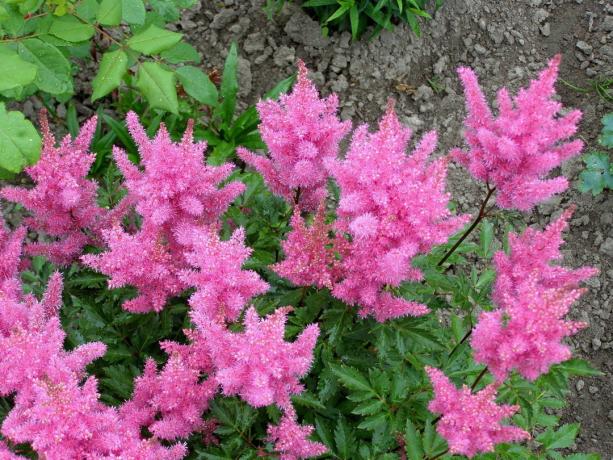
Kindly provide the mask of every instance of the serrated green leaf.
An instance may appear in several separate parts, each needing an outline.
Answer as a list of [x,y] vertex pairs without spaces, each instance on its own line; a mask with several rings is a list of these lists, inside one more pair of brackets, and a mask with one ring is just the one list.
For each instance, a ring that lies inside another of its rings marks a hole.
[[580,173],[580,179],[578,187],[579,190],[584,193],[591,193],[595,196],[603,192],[605,185],[605,179],[603,173],[600,171],[589,170],[585,170]]
[[387,421],[388,422],[386,413],[379,413],[379,414],[368,417],[361,422],[358,426],[358,428],[371,431],[374,431],[386,425]]
[[176,70],[177,75],[183,87],[188,94],[198,101],[209,106],[216,106],[218,101],[218,94],[217,89],[206,74],[201,70],[192,66],[184,66],[177,69]]
[[3,55],[0,59],[0,91],[4,91],[26,85],[34,81],[38,70],[37,66],[23,59],[15,53]]
[[70,42],[81,42],[89,39],[94,35],[95,31],[94,27],[91,25],[83,22],[72,16],[69,15],[65,16],[54,18],[49,29],[49,33],[63,40]]
[[122,17],[122,0],[102,0],[98,9],[96,17],[99,23],[103,25],[111,26],[115,26],[120,24]]
[[152,24],[143,31],[135,35],[129,39],[127,41],[128,46],[132,49],[147,55],[153,55],[169,49],[175,45],[182,39],[183,35],[181,34],[157,27],[156,25]]
[[600,144],[608,148],[613,148],[613,112],[605,115],[602,119],[603,128],[599,140]]
[[346,460],[350,459],[356,445],[356,441],[355,436],[343,417],[339,416],[337,424],[334,433],[334,438],[337,452],[341,459]]
[[19,173],[25,166],[33,164],[38,160],[40,154],[41,142],[40,136],[30,121],[25,119],[24,115],[20,112],[14,111],[6,111],[4,103],[0,103],[0,167],[11,173]]
[[592,367],[587,361],[577,358],[573,358],[555,366],[555,368],[564,372],[570,375],[579,376],[600,376],[604,375],[602,372]]
[[136,82],[136,86],[138,87],[152,107],[169,111],[176,114],[178,113],[178,102],[176,90],[174,73],[163,68],[160,64],[153,62],[145,62],[139,66]]
[[406,421],[404,433],[405,446],[405,450],[410,460],[421,460],[423,456],[423,451],[421,441],[417,431],[414,425],[410,419],[407,419]]
[[384,404],[381,400],[377,399],[370,399],[357,405],[352,411],[353,414],[360,415],[372,415],[376,413],[385,408]]
[[123,50],[119,49],[118,50],[106,52],[103,56],[96,76],[92,82],[93,93],[92,96],[92,102],[108,94],[120,85],[121,81],[127,70],[128,66],[128,56]]
[[561,426],[557,431],[553,432],[548,430],[548,431],[537,436],[536,440],[542,443],[547,450],[565,448],[572,446],[579,431],[580,426],[577,422],[573,424],[566,424]]
[[145,18],[146,12],[143,0],[122,0],[122,20],[129,24],[141,25],[145,22]]
[[54,46],[37,39],[30,39],[19,42],[18,46],[18,53],[23,59],[36,65],[38,69],[36,76],[33,83],[42,91],[57,95],[72,92],[71,66],[69,62],[63,54]]
[[191,45],[185,42],[179,42],[171,48],[162,52],[160,56],[167,61],[173,64],[177,64],[181,63],[188,62],[200,63],[201,57],[198,51]]
[[374,392],[365,376],[364,376],[356,369],[348,366],[330,365],[331,370],[339,379],[344,386],[352,390],[356,390],[374,394]]

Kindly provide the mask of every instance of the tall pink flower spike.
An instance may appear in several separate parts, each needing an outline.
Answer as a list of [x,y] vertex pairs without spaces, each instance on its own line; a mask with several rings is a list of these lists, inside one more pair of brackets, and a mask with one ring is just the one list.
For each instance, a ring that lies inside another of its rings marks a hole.
[[327,452],[326,446],[321,443],[312,441],[307,438],[314,432],[314,427],[310,425],[298,425],[297,418],[294,408],[290,407],[285,412],[277,426],[269,425],[268,430],[268,440],[275,443],[275,451],[281,454],[279,460],[299,460],[318,456]]
[[542,232],[529,228],[521,235],[510,234],[510,255],[498,251],[494,258],[497,278],[494,288],[493,297],[497,307],[494,311],[481,313],[471,339],[475,360],[486,365],[499,382],[503,381],[514,368],[527,379],[533,380],[550,369],[551,365],[571,358],[571,350],[560,341],[585,327],[585,323],[563,320],[572,305],[586,290],[578,287],[580,282],[596,274],[597,270],[586,266],[575,270],[549,265],[553,261],[562,259],[559,249],[563,241],[561,234],[567,227],[573,209],[568,209]]
[[427,159],[435,149],[437,139],[435,131],[427,133],[408,157],[405,152],[412,132],[400,124],[391,101],[376,133],[369,133],[366,125],[359,127],[354,134],[351,145],[345,159],[328,161],[326,165],[340,187],[340,201],[338,209],[337,231],[349,233],[352,240],[347,255],[342,262],[344,279],[333,288],[333,295],[350,304],[358,304],[360,316],[373,315],[379,322],[406,315],[420,316],[428,312],[427,306],[391,295],[387,287],[398,288],[402,282],[421,279],[422,273],[411,265],[412,258],[419,254],[427,253],[433,246],[443,243],[467,221],[469,216],[453,216],[448,209],[450,194],[445,192],[447,159],[443,158],[428,163]]
[[428,407],[430,411],[441,414],[441,418],[437,425],[437,432],[448,442],[450,454],[460,454],[472,457],[479,453],[492,452],[496,444],[507,442],[515,442],[530,439],[530,434],[524,430],[517,427],[502,425],[500,421],[511,416],[520,409],[517,405],[497,405],[495,399],[497,390],[495,385],[489,385],[476,393],[472,393],[470,388],[465,385],[459,391],[441,370],[427,366],[426,371],[432,383],[435,397],[430,402]]
[[298,79],[291,93],[282,95],[278,101],[268,100],[259,101],[257,107],[261,120],[259,127],[261,135],[268,148],[269,157],[257,155],[241,147],[237,149],[238,156],[261,174],[272,192],[299,206],[303,210],[315,210],[321,201],[326,196],[327,174],[323,164],[326,159],[334,159],[338,155],[340,142],[350,129],[351,122],[341,122],[337,116],[338,98],[334,93],[325,99],[320,99],[316,88],[308,78],[308,71],[303,61],[298,61]]
[[295,208],[291,221],[292,229],[287,236],[286,240],[281,243],[286,259],[270,267],[280,276],[286,278],[297,286],[309,286],[313,285],[320,289],[325,287],[332,290],[335,284],[341,280],[343,275],[342,259],[349,253],[349,242],[341,235],[329,236],[334,225],[325,223],[325,209],[322,203],[318,209],[311,226],[307,227],[298,207]]
[[55,147],[55,139],[49,128],[46,114],[41,112],[41,127],[43,134],[43,145],[40,161],[25,170],[35,183],[34,189],[9,186],[3,187],[0,195],[7,200],[19,203],[32,214],[24,220],[24,224],[30,229],[53,238],[51,242],[28,243],[25,248],[27,254],[45,256],[55,263],[62,265],[69,264],[79,256],[86,245],[100,242],[101,230],[109,225],[109,221],[121,217],[98,206],[96,201],[98,186],[94,181],[87,179],[88,172],[95,159],[95,154],[88,152],[96,127],[96,117],[91,118],[81,129],[79,135],[73,140],[69,135],[63,139],[59,147]]
[[494,117],[480,88],[475,74],[471,69],[463,67],[457,70],[464,86],[468,115],[465,121],[466,128],[465,135],[469,150],[453,149],[452,154],[475,178],[497,189],[497,205],[502,208],[528,211],[535,205],[566,189],[569,182],[562,175],[549,180],[544,178],[551,170],[582,151],[583,145],[581,140],[569,140],[575,133],[582,113],[577,109],[561,116],[562,104],[553,100],[561,55],[556,55],[537,80],[533,80],[527,89],[521,89],[513,99],[506,88],[500,89],[497,96],[499,111],[498,116]]
[[280,308],[263,319],[259,317],[255,309],[251,307],[245,313],[245,332],[235,333],[213,321],[208,323],[197,321],[197,325],[205,344],[208,348],[215,372],[215,379],[221,385],[224,395],[238,395],[252,406],[259,407],[274,404],[286,409],[291,405],[290,396],[302,392],[303,388],[298,379],[306,374],[312,365],[313,352],[319,333],[319,325],[313,324],[306,327],[294,342],[286,342],[284,338],[287,315],[291,307]]

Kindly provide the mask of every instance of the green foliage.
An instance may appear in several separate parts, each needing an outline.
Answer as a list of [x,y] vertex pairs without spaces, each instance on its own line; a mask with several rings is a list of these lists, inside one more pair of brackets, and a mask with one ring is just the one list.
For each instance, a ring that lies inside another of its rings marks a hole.
[[[359,38],[368,26],[374,26],[373,36],[377,34],[384,29],[392,31],[395,23],[402,22],[407,23],[416,35],[420,36],[421,32],[420,19],[432,19],[429,11],[436,10],[442,6],[444,0],[307,0],[300,5],[319,19],[322,26],[322,33],[327,34],[330,28],[351,31],[353,39]],[[285,0],[267,0],[265,10],[270,18],[280,10]]]
[[30,121],[26,120],[20,112],[6,110],[4,103],[0,103],[0,178],[10,177],[14,173],[18,173],[26,166],[35,163],[38,159],[40,152],[41,139],[38,133]]
[[[592,152],[584,156],[583,160],[586,166],[585,170],[581,172],[578,187],[581,192],[591,192],[594,196],[600,194],[606,189],[613,189],[613,165],[610,161],[610,154],[603,152]],[[613,149],[613,113],[609,113],[602,118],[603,129],[599,138],[599,142],[604,148]]]

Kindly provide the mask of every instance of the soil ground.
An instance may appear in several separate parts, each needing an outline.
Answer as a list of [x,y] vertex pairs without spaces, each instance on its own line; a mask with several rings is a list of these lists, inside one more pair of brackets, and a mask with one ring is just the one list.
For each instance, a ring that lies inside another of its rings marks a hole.
[[[613,76],[613,3],[593,0],[448,0],[430,23],[424,24],[422,37],[418,38],[402,25],[371,40],[352,42],[347,32],[322,37],[319,26],[296,5],[288,4],[271,22],[265,17],[262,0],[226,0],[222,2],[204,1],[182,19],[180,26],[190,42],[199,47],[209,68],[221,68],[230,42],[237,41],[240,51],[241,102],[249,105],[278,81],[292,73],[297,57],[306,61],[323,93],[337,92],[341,101],[341,116],[359,122],[375,122],[381,114],[389,97],[395,98],[402,120],[413,128],[417,137],[434,128],[439,132],[441,154],[462,143],[463,96],[454,72],[458,66],[467,65],[475,69],[489,97],[503,84],[514,90],[523,85],[538,72],[555,53],[562,53],[561,79],[578,87],[587,87],[591,80]],[[606,374],[602,377],[574,381],[569,406],[563,416],[565,422],[580,421],[583,427],[575,449],[600,453],[603,459],[613,459],[613,265],[613,196],[609,191],[597,197],[577,192],[575,186],[583,164],[579,158],[562,166],[562,172],[572,180],[572,188],[526,217],[530,224],[543,226],[572,203],[577,206],[564,247],[565,263],[572,266],[591,265],[600,269],[600,275],[588,282],[590,290],[575,307],[574,316],[588,322],[591,326],[571,341],[578,354],[588,359]],[[601,117],[613,108],[595,93],[580,93],[561,82],[557,87],[565,106],[580,108],[584,113],[579,134],[587,144],[586,151],[596,149]],[[450,189],[463,211],[474,211],[483,192],[462,168],[451,166]]]

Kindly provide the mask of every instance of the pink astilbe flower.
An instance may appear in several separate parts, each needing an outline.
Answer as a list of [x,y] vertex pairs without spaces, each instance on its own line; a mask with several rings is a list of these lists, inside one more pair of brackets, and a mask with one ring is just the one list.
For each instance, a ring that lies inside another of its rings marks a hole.
[[260,101],[257,106],[261,121],[259,128],[262,138],[268,147],[269,157],[254,154],[243,148],[237,148],[237,155],[261,174],[272,192],[299,206],[302,210],[315,210],[326,194],[327,173],[323,165],[324,160],[328,158],[333,159],[338,155],[340,141],[350,129],[351,122],[341,122],[336,114],[338,107],[338,98],[334,93],[325,99],[320,99],[316,88],[308,78],[308,71],[303,62],[298,61],[298,80],[290,94],[282,95],[278,101],[268,100]]
[[27,457],[21,456],[16,454],[10,450],[6,443],[1,440],[0,441],[0,460],[22,460],[27,459]]
[[145,221],[169,229],[180,223],[193,225],[214,223],[230,204],[244,189],[244,183],[234,181],[221,187],[219,186],[231,173],[233,166],[229,163],[217,167],[209,166],[204,163],[205,142],[193,143],[193,123],[189,123],[180,143],[174,143],[164,125],[161,125],[155,138],[150,140],[134,112],[129,112],[126,119],[129,130],[138,147],[141,158],[142,171],[128,159],[127,154],[119,148],[114,148],[113,154],[117,164],[125,178],[125,183],[129,196],[136,205],[136,209]]
[[281,243],[285,256],[285,260],[273,265],[272,269],[280,276],[286,278],[298,286],[316,286],[321,289],[325,287],[331,289],[342,277],[343,272],[341,260],[348,252],[349,244],[346,239],[338,235],[330,236],[333,225],[325,223],[325,211],[323,205],[320,205],[311,226],[307,227],[298,207],[295,208],[291,221],[292,228],[285,241]]
[[553,99],[561,56],[556,55],[537,80],[533,80],[528,88],[522,90],[512,99],[506,88],[500,89],[497,96],[499,111],[497,118],[491,112],[473,71],[468,68],[461,68],[457,70],[464,86],[467,110],[465,139],[469,147],[467,151],[456,149],[451,153],[477,179],[497,188],[497,204],[500,208],[527,211],[537,204],[566,189],[568,185],[567,179],[561,176],[551,179],[543,179],[551,170],[570,158],[579,154],[583,147],[582,140],[567,141],[576,131],[582,113],[576,109],[560,117],[562,104]]
[[327,448],[324,444],[312,441],[307,438],[314,432],[314,427],[310,425],[298,425],[297,418],[294,408],[290,406],[285,412],[277,426],[269,425],[268,430],[268,441],[275,443],[275,451],[281,454],[279,460],[299,460],[318,456],[327,452]]
[[245,328],[244,332],[234,333],[215,322],[196,322],[205,342],[210,347],[210,354],[215,370],[215,379],[221,385],[224,395],[238,395],[252,406],[261,407],[275,403],[284,409],[290,405],[290,395],[302,392],[304,387],[299,383],[299,378],[305,375],[311,366],[313,358],[313,350],[320,331],[316,324],[308,325],[293,343],[284,341],[286,317],[291,307],[280,308],[262,320],[252,306],[247,310],[244,322]]
[[25,170],[35,183],[35,187],[31,189],[8,186],[3,188],[0,194],[5,199],[22,204],[32,215],[23,221],[29,229],[46,234],[55,240],[50,242],[27,243],[25,250],[29,255],[46,255],[53,263],[69,264],[81,253],[85,245],[98,242],[101,228],[107,225],[112,216],[108,211],[98,206],[96,200],[98,186],[94,181],[87,179],[88,172],[95,159],[95,154],[89,152],[89,147],[96,128],[96,117],[91,118],[82,128],[78,136],[74,140],[69,136],[65,137],[59,147],[55,147],[55,139],[50,131],[46,117],[42,116],[43,147],[40,159],[35,165],[29,167]]
[[194,269],[183,270],[179,276],[185,284],[196,288],[196,292],[190,297],[189,303],[192,308],[191,316],[202,321],[233,322],[237,320],[249,299],[267,291],[269,286],[256,272],[241,269],[252,250],[244,245],[245,234],[243,228],[235,230],[229,241],[221,241],[215,227],[207,228],[198,228],[188,227],[177,231],[178,240],[186,247],[185,258]]
[[510,255],[498,251],[494,258],[497,276],[493,297],[498,308],[491,312],[483,312],[473,332],[471,341],[476,361],[487,365],[498,381],[503,381],[513,369],[532,381],[548,371],[551,365],[571,358],[571,350],[560,341],[565,337],[574,334],[587,324],[563,319],[572,305],[586,290],[579,288],[580,282],[597,273],[594,268],[584,267],[575,270],[550,265],[551,261],[562,259],[559,249],[563,241],[560,233],[567,227],[572,210],[566,210],[560,217],[541,232],[529,228],[520,236],[509,234]]
[[217,389],[217,385],[211,378],[199,383],[200,371],[189,366],[180,354],[173,353],[158,375],[155,360],[149,359],[146,363],[143,374],[135,380],[134,397],[120,408],[120,415],[125,424],[130,424],[136,431],[145,425],[158,439],[172,440],[182,437],[186,437],[193,432],[199,431],[204,427],[202,417]]
[[492,452],[496,444],[507,442],[514,442],[529,439],[531,434],[517,427],[502,425],[500,421],[511,416],[519,410],[519,405],[497,405],[495,399],[497,390],[495,385],[489,385],[477,393],[473,394],[468,386],[464,385],[459,391],[448,378],[440,370],[427,366],[426,371],[432,383],[435,397],[428,405],[429,410],[443,415],[437,425],[437,432],[449,443],[449,453],[454,454],[461,454],[470,457],[482,452]]
[[176,295],[183,291],[187,286],[178,278],[179,271],[185,267],[179,251],[172,252],[167,240],[161,230],[157,226],[145,224],[143,228],[133,235],[126,232],[118,225],[104,232],[103,237],[109,250],[97,255],[90,254],[80,257],[84,264],[109,276],[108,287],[115,288],[131,285],[138,289],[138,297],[124,302],[123,306],[126,310],[136,312],[161,311],[169,297]]
[[428,163],[427,159],[436,148],[436,133],[427,133],[409,157],[405,153],[412,132],[401,125],[390,102],[387,112],[381,121],[377,132],[369,133],[366,125],[357,128],[345,160],[328,161],[328,166],[340,189],[337,230],[348,233],[352,240],[348,255],[343,260],[342,268],[345,278],[334,287],[333,294],[349,304],[360,304],[360,316],[372,315],[379,321],[406,315],[422,315],[428,312],[427,306],[393,296],[384,290],[388,286],[397,287],[404,281],[421,279],[422,273],[410,265],[413,256],[428,252],[433,246],[443,243],[468,220],[468,216],[453,217],[448,209],[450,195],[445,190],[447,160],[443,158]]

